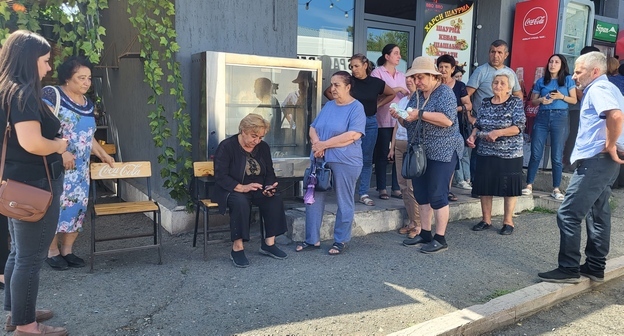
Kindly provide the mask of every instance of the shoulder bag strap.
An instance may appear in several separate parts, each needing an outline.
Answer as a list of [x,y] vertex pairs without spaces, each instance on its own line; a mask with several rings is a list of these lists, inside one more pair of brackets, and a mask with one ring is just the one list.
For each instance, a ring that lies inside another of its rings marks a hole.
[[423,123],[422,119],[424,112],[421,108],[419,111],[419,116],[417,128],[417,137],[419,144],[423,145],[422,144],[424,140],[423,130],[424,126],[424,121]]
[[56,97],[55,107],[53,111],[53,113],[58,119],[58,114],[60,109],[61,99],[60,93],[58,88],[56,86],[50,85],[43,88],[50,88],[53,90],[54,90]]
[[10,109],[10,105],[7,111],[7,122],[4,134],[4,136],[2,148],[2,152],[0,162],[0,180],[2,180],[4,171],[6,155],[7,145],[8,136],[11,130],[10,121],[9,122]]
[[[2,180],[5,166],[5,164],[8,138],[11,131],[10,118],[10,105],[7,110],[6,119],[7,117],[7,122],[3,140],[2,151],[0,162],[0,178]],[[49,184],[50,192],[52,192],[51,178],[50,176],[49,169],[47,163],[46,156],[42,156],[47,177]]]

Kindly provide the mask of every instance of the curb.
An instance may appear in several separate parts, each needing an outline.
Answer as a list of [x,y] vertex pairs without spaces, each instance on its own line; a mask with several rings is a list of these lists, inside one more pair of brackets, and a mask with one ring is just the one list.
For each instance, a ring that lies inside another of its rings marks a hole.
[[391,334],[392,336],[439,335],[480,335],[510,325],[549,307],[559,302],[565,301],[586,291],[618,278],[624,275],[624,256],[607,261],[605,273],[605,281],[600,283],[591,281],[587,278],[581,277],[582,281],[577,284],[559,284],[542,282],[494,299],[484,304],[476,305],[427,321]]

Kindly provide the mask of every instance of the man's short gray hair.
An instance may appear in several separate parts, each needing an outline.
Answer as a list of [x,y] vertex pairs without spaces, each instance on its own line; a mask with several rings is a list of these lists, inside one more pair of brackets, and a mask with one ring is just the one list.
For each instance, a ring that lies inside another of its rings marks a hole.
[[500,76],[504,76],[508,78],[508,82],[511,90],[513,91],[514,86],[516,77],[515,78],[515,73],[511,70],[507,68],[501,68],[503,69],[496,70],[494,74],[493,78]]
[[575,66],[580,65],[589,70],[596,68],[600,69],[600,74],[606,74],[607,70],[607,58],[603,53],[594,51],[595,52],[590,52],[582,55],[577,58],[575,62]]

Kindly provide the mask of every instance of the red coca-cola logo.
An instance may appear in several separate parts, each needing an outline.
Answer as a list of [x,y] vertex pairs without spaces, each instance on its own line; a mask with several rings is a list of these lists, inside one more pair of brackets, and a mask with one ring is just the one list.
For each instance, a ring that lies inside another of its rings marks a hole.
[[536,35],[542,32],[545,28],[548,21],[548,15],[545,9],[541,7],[534,7],[527,12],[524,17],[523,22],[523,29],[526,34],[531,36]]

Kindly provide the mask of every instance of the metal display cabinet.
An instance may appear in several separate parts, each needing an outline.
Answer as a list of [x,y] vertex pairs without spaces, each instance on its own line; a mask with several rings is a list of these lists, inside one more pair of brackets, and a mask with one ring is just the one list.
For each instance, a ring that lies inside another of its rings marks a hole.
[[309,158],[311,147],[308,134],[310,126],[321,106],[321,91],[322,73],[320,61],[283,58],[206,51],[192,56],[193,89],[191,106],[194,113],[199,113],[198,138],[193,140],[194,144],[200,146],[196,160],[210,160],[214,155],[219,142],[230,136],[237,134],[240,120],[249,113],[259,113],[272,124],[264,139],[270,146],[276,174],[281,177],[303,176],[304,169],[309,166]]

